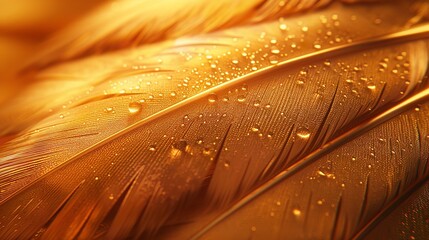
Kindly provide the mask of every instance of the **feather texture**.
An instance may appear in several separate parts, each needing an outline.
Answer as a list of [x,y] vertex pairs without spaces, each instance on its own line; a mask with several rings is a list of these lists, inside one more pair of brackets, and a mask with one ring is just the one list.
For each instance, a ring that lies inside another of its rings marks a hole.
[[[36,59],[35,67],[42,67],[60,61],[74,59],[84,55],[98,54],[128,47],[191,35],[205,33],[241,25],[253,24],[288,16],[295,13],[325,6],[333,0],[263,0],[231,1],[226,0],[210,1],[187,0],[175,2],[171,8],[171,0],[152,1],[126,0],[119,1],[100,9],[89,17],[77,23],[72,27],[54,37],[51,41],[47,42],[45,49]],[[162,15],[159,14],[159,9],[162,9]]]
[[356,239],[362,239],[366,238],[373,239],[382,237],[386,237],[391,239],[400,237],[401,238],[406,238],[425,239],[429,234],[428,207],[428,178],[426,177],[419,181],[412,187],[410,188],[408,192],[395,200],[382,212],[367,225],[356,237]]
[[20,0],[12,2],[5,0],[0,0],[1,9],[0,10],[0,67],[1,76],[0,81],[0,109],[4,106],[25,86],[31,83],[32,78],[15,77],[14,75],[25,67],[27,62],[25,59],[34,57],[34,53],[39,50],[39,44],[45,40],[49,34],[63,27],[102,1],[98,0],[63,2],[59,2],[55,0]]
[[[25,239],[40,236],[47,239],[96,238],[187,238],[192,237],[241,239],[268,236],[275,238],[351,238],[363,230],[367,233],[380,212],[389,212],[387,204],[409,192],[416,183],[427,178],[428,128],[429,110],[427,105],[428,27],[411,6],[419,2],[399,1],[394,3],[385,3],[353,5],[333,4],[328,8],[287,19],[228,29],[219,32],[167,41],[124,51],[56,65],[35,72],[39,82],[0,113],[2,120],[12,113],[15,119],[1,129],[4,134],[14,136],[0,147],[0,236],[4,239]],[[324,217],[327,225],[316,225]],[[320,226],[309,231],[307,226]]]

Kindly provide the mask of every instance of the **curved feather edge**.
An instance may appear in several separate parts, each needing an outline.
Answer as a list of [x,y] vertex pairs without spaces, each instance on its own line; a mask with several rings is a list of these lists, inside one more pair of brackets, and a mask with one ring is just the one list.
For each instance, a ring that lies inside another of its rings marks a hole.
[[[48,230],[47,234],[49,232],[49,228]],[[51,225],[54,226],[56,225]],[[72,210],[71,208],[70,210]],[[71,237],[71,236],[70,235],[70,237]]]
[[[82,110],[82,104],[86,104],[90,101],[95,100],[99,100],[97,99],[85,98],[76,102],[75,98],[70,99],[70,97],[67,100],[67,96],[72,96],[78,95],[83,92],[88,91],[86,87],[82,88],[72,89],[74,88],[68,89],[67,85],[70,78],[76,78],[76,75],[70,76],[64,73],[70,71],[77,72],[76,74],[80,76],[80,68],[82,68],[82,65],[88,65],[93,68],[98,62],[92,62],[91,58],[88,61],[78,62],[74,65],[72,64],[71,70],[69,65],[63,66],[59,66],[55,68],[43,73],[45,79],[46,77],[46,82],[39,86],[38,85],[40,92],[31,92],[26,95],[29,96],[37,96],[44,95],[46,91],[51,91],[51,89],[60,89],[61,93],[46,96],[46,99],[50,99],[48,104],[44,104],[44,100],[42,100],[42,105],[39,100],[33,101],[35,100],[31,98],[27,101],[15,104],[11,104],[9,109],[2,109],[4,113],[8,115],[8,117],[12,115],[14,116],[14,121],[19,123],[18,119],[20,119],[19,115],[23,112],[29,112],[33,113],[29,116],[25,116],[25,120],[32,123],[40,121],[33,118],[34,116],[39,117],[37,113],[38,109],[45,109],[49,108],[53,111],[49,111],[50,118],[46,119],[45,124],[40,124],[32,129],[27,131],[27,132],[18,142],[18,144],[14,143],[15,151],[25,149],[25,146],[28,146],[28,141],[26,141],[29,135],[32,135],[32,132],[28,132],[34,130],[36,132],[41,131],[45,132],[47,128],[52,128],[60,124],[65,126],[65,130],[69,131],[69,134],[74,133],[74,135],[78,135],[87,136],[85,141],[80,141],[84,146],[86,141],[88,146],[84,147],[78,151],[74,151],[74,148],[70,149],[68,147],[66,151],[62,151],[62,158],[66,158],[71,157],[76,154],[81,150],[86,148],[94,143],[93,139],[102,139],[106,136],[108,136],[116,131],[118,128],[121,129],[141,120],[146,118],[152,113],[156,113],[157,109],[155,109],[152,111],[146,111],[142,114],[136,117],[124,122],[117,121],[116,126],[110,127],[101,132],[99,131],[90,130],[90,133],[84,132],[80,132],[76,130],[72,131],[74,129],[79,129],[81,125],[71,125],[68,123],[63,121],[59,121],[62,120],[55,117],[59,116],[63,116],[62,115],[66,116],[71,113],[67,111],[67,107],[75,108],[77,106],[81,106],[80,110],[79,114],[80,114],[82,118],[88,118],[88,120],[98,121],[94,116],[93,112],[89,112],[85,114],[81,112],[86,112]],[[301,53],[309,53],[310,58],[313,55],[317,55],[317,52],[325,53],[326,53],[326,57],[330,55],[327,52],[331,51],[329,50],[335,51],[341,49],[341,47],[335,47],[336,45],[340,46],[345,45],[342,42],[339,44],[333,44],[334,47],[326,49],[322,48],[322,50],[314,51],[311,45],[301,49]],[[97,84],[101,81],[105,81],[107,85],[111,79],[115,79],[115,77],[111,77],[99,76],[98,75],[94,76],[90,75],[92,76],[80,80],[86,84]],[[248,74],[251,70],[250,69],[253,65],[247,61],[243,61],[246,65],[241,66],[240,64],[240,69],[247,69],[246,71],[242,70],[238,70],[240,71],[239,75],[234,73],[232,81],[233,82],[235,78],[242,78],[239,76]],[[213,75],[208,73],[208,77],[212,84],[216,85],[221,83],[224,81],[216,82],[219,81],[217,78],[222,79],[222,76]],[[291,51],[290,55],[287,57],[285,57],[286,61],[295,62],[293,59],[297,59],[301,58],[299,53]],[[123,105],[127,105],[129,102],[129,100],[124,98],[127,96],[133,96],[132,94],[128,95],[129,94],[123,94],[117,93],[119,94],[112,94],[112,96],[117,98],[119,103],[119,98],[121,95],[124,100]],[[9,156],[11,152],[7,154],[3,154],[4,160],[9,159],[9,163],[11,159],[16,160],[18,155],[13,155]],[[377,30],[378,34],[382,34],[389,31],[390,28],[387,29],[383,28],[373,28]],[[180,55],[181,45],[177,46],[174,46],[174,50],[173,54]],[[119,75],[117,74],[118,69],[109,65],[108,69],[113,68],[114,72],[108,73],[115,76]],[[361,36],[361,38],[365,39],[369,37],[365,35],[367,33],[363,32],[359,34],[359,36],[355,36],[358,40]],[[320,13],[323,14],[328,14],[332,11],[340,11],[336,8],[326,10]],[[114,59],[124,57],[121,55],[117,56],[106,56],[105,58],[109,59],[114,58]],[[253,33],[252,31],[257,31],[261,29],[264,29],[265,25],[249,30]],[[405,19],[402,19],[394,24],[402,25],[402,21],[407,20],[407,16],[404,16]],[[162,110],[164,106],[168,107],[168,104],[162,103],[158,108]],[[211,38],[218,36],[216,34],[214,35],[210,35],[208,39],[211,41],[215,41]],[[52,160],[52,153],[51,156],[52,161],[55,165],[58,160],[54,157]],[[136,71],[132,70],[131,74],[139,74],[140,70]],[[275,22],[267,25],[273,27],[277,27]],[[163,94],[166,95],[171,93],[166,90],[162,89],[160,90],[164,90]],[[29,106],[35,106],[36,110],[32,109],[25,109]],[[372,29],[373,24],[370,20],[368,28]],[[99,87],[102,88],[93,94],[97,93],[102,94],[101,91],[105,88]],[[207,67],[197,70],[203,72],[207,70]],[[261,63],[262,68],[271,64]],[[55,145],[50,147],[54,149],[58,146],[58,140]],[[30,177],[35,177],[37,174],[33,171]],[[21,169],[29,169],[29,166],[25,165]],[[65,99],[63,96],[64,91],[68,93]],[[345,31],[344,27],[339,27],[338,30]],[[102,72],[99,67],[91,70],[94,71],[100,70]],[[414,87],[415,81],[411,81],[411,85],[409,85]],[[340,10],[347,12],[351,9],[342,9]],[[163,54],[167,54],[170,52],[161,52],[160,56]],[[91,126],[100,128],[105,125],[101,125],[97,126]],[[393,29],[397,29],[399,26],[394,25]],[[26,159],[25,156],[19,155],[22,159]],[[55,135],[55,132],[49,131],[47,132]],[[198,38],[197,39],[197,43],[202,44],[198,41],[202,41]],[[205,91],[205,94],[210,94],[210,91]],[[5,168],[7,173],[8,166],[10,165],[6,165]],[[377,6],[377,8],[383,7],[387,7],[389,6]],[[124,76],[120,73],[119,78],[121,78]],[[186,92],[186,94],[192,95],[193,93]],[[46,145],[46,140],[45,143],[44,148],[51,145]],[[154,68],[159,67],[159,64],[154,66]],[[365,22],[364,26],[367,26],[368,22]],[[148,70],[155,72],[153,68]],[[150,78],[152,73],[149,71],[149,76]],[[169,91],[177,91],[176,89],[172,89]],[[56,105],[50,105],[52,101]],[[20,142],[24,137],[24,143]],[[356,43],[360,41],[353,39]],[[71,82],[73,87],[75,82]],[[104,94],[101,99],[105,99]],[[45,157],[43,156],[35,155],[38,157]],[[350,47],[349,44],[345,44],[346,46]],[[125,110],[128,114],[128,109],[124,109]],[[58,72],[59,73],[63,74],[58,76]],[[389,15],[393,13],[385,13]],[[316,52],[316,53],[312,54],[310,52]],[[62,110],[65,106],[66,110]],[[301,18],[296,19],[301,21]],[[283,58],[278,59],[283,61]],[[141,96],[136,94],[136,97]],[[160,48],[155,47],[156,50]],[[66,101],[68,104],[64,105]],[[318,26],[317,23],[314,27]],[[59,113],[56,112],[60,109]],[[24,185],[28,184],[27,181]],[[209,67],[208,70],[212,70]],[[56,81],[52,81],[53,78]],[[57,83],[60,87],[57,87]],[[22,177],[25,174],[21,174]],[[220,66],[221,62],[218,63]],[[32,143],[35,144],[34,140]],[[103,62],[105,60],[102,58]],[[40,91],[45,91],[41,93]],[[64,155],[66,153],[69,155]],[[116,111],[119,111],[117,108]],[[64,80],[60,79],[64,78]],[[411,89],[411,87],[407,89]],[[119,112],[117,113],[119,116]],[[146,50],[142,51],[145,52]],[[126,53],[130,54],[129,52]],[[121,83],[122,81],[118,82]],[[113,99],[109,100],[112,101]],[[382,9],[388,9],[384,8]],[[316,17],[317,20],[317,14]],[[186,63],[183,64],[186,65]],[[85,73],[85,71],[82,72]],[[68,105],[72,106],[66,106]],[[13,144],[13,142],[10,143]],[[18,173],[18,171],[15,172]]]
[[390,109],[377,116],[369,121],[350,130],[343,135],[338,137],[317,150],[290,167],[273,178],[260,186],[256,190],[242,198],[241,200],[222,214],[193,236],[192,239],[198,239],[204,236],[205,233],[246,205],[273,187],[292,176],[306,167],[317,159],[343,144],[352,140],[358,136],[388,120],[413,107],[417,104],[429,101],[429,89],[427,89],[407,99]]
[[[289,67],[300,63],[321,60],[331,57],[370,48],[383,46],[387,44],[393,44],[425,38],[429,36],[429,32],[428,25],[423,25],[417,27],[377,38],[352,43],[337,47],[325,49],[320,51],[308,54],[282,62],[275,66],[270,66],[245,75],[246,76],[236,78],[232,81],[227,82],[214,87],[207,91],[202,92],[186,99],[178,103],[165,108],[125,128],[87,148],[70,158],[71,159],[63,164],[67,164],[74,159],[76,159],[97,148],[105,144],[114,140],[119,137],[136,129],[163,116],[191,103],[208,97],[209,95],[230,87],[238,85],[251,78],[255,78],[270,71],[272,71],[281,68]],[[0,202],[7,202],[8,197]]]
[[[418,180],[405,191],[399,195],[392,201],[379,213],[364,226],[353,238],[357,240],[369,238],[380,237],[380,233],[382,232],[383,236],[388,236],[388,238],[392,238],[400,236],[405,237],[406,233],[410,235],[409,238],[423,238],[427,236],[429,228],[427,218],[427,212],[428,208],[427,204],[421,203],[419,205],[419,200],[424,202],[427,198],[427,191],[429,179],[429,176],[426,172],[425,177]],[[405,215],[405,219],[412,218],[407,215],[417,215],[416,217],[422,219],[416,220],[411,220],[408,226],[406,223],[400,222],[401,215]],[[389,227],[385,225],[389,223]],[[395,230],[391,231],[393,227]],[[389,229],[383,229],[385,228],[391,228]]]
[[[156,1],[144,1],[128,0],[109,4],[95,12],[68,29],[58,34],[46,43],[44,50],[29,64],[29,68],[42,68],[56,63],[76,59],[80,57],[99,54],[107,52],[170,39],[174,39],[184,36],[212,32],[236,26],[259,23],[326,6],[334,0],[307,0],[303,1],[291,0],[265,0],[255,0],[233,3],[227,0],[217,1],[201,1],[189,0],[176,2],[174,8],[164,7],[171,4],[168,0]],[[368,2],[368,0],[346,1],[347,3]],[[160,9],[163,13],[160,19],[159,13]],[[114,22],[108,20],[115,18]],[[375,2],[380,0],[369,0]],[[285,21],[280,19],[280,23]]]

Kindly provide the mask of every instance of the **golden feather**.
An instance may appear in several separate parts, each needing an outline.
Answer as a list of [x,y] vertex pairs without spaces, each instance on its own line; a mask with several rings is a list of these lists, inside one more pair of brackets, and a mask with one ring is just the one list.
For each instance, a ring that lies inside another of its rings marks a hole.
[[[85,45],[66,34],[56,39],[58,44],[40,55],[33,66],[37,66],[31,76],[37,81],[0,112],[0,119],[7,123],[0,130],[8,138],[0,147],[0,235],[2,239],[42,237],[48,239],[198,238],[209,239],[286,238],[325,239],[358,238],[380,234],[398,211],[409,211],[405,195],[428,197],[424,190],[428,179],[429,119],[427,79],[429,28],[425,20],[427,3],[423,1],[403,1],[357,4],[334,3],[325,8],[278,20],[270,20],[296,11],[325,4],[324,0],[303,2],[286,11],[273,10],[270,0],[261,5],[250,0],[235,12],[219,11],[212,4],[229,4],[223,1],[204,6],[197,2],[187,11],[195,11],[184,20],[172,19],[178,30],[154,39],[143,37],[137,43],[143,46],[131,48],[126,36],[113,30],[124,22],[98,30],[93,42]],[[81,22],[65,32],[85,35],[101,23],[99,15],[112,16],[142,3],[124,1],[110,11],[104,9],[89,18],[94,24],[80,31],[76,28]],[[131,29],[124,29],[124,33],[136,32],[142,36],[155,36],[157,32],[167,33],[168,24],[158,26],[151,31],[141,30],[139,21],[131,17]],[[153,15],[143,17],[143,27],[158,15],[149,7],[143,10]],[[203,18],[209,27],[193,25],[196,18]],[[106,53],[117,46],[128,47],[121,51]],[[101,49],[102,55],[92,56],[94,49]],[[58,56],[66,48],[72,55]],[[170,11],[185,13],[184,6]],[[422,222],[419,234],[427,233]]]

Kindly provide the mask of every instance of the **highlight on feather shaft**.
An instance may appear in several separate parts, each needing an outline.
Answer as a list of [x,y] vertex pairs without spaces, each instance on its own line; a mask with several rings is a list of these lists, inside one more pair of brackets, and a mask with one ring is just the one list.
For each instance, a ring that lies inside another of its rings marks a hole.
[[23,61],[14,76],[26,78],[31,84],[0,108],[0,120],[6,124],[0,126],[0,239],[274,239],[295,238],[306,239],[424,238],[429,236],[428,208],[429,144],[428,66],[429,58],[428,2],[422,0],[370,1],[256,1],[236,2],[220,1],[207,3],[193,0],[178,2],[174,7],[164,8],[172,2],[165,0],[156,2],[126,0],[110,2],[55,34],[30,61]]

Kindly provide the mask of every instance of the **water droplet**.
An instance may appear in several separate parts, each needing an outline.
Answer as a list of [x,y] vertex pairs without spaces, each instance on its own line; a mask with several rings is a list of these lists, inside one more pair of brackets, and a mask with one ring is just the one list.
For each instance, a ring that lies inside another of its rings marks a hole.
[[214,69],[215,68],[218,66],[214,63],[213,63],[209,65],[211,66],[210,67]]
[[61,114],[60,113],[59,118],[63,119],[65,117],[63,116],[65,115]]
[[230,168],[230,163],[229,162],[225,162],[224,165],[224,167],[228,168],[229,166]]
[[113,194],[110,194],[109,197],[110,200],[113,200],[114,198]]
[[174,143],[173,143],[172,147],[183,152],[184,151],[186,151],[186,149],[188,146],[187,141],[183,139],[180,139],[180,140]]
[[356,157],[352,157],[352,161],[356,161]]
[[130,103],[129,104],[128,109],[131,114],[135,114],[138,113],[142,110],[142,105],[138,102],[132,102]]
[[170,94],[171,97],[176,97],[177,95],[178,94],[174,91],[173,90]]
[[114,113],[114,111],[113,107],[107,107],[107,109],[106,107],[104,111],[108,113]]
[[387,69],[388,66],[386,62],[380,62],[379,65],[380,69],[379,67],[379,71],[383,71],[382,72],[386,69]]
[[222,98],[223,103],[224,102],[228,102],[229,101],[229,97],[226,96]]
[[297,133],[296,131],[297,136],[301,138],[302,139],[307,139],[309,138],[311,134],[309,130],[307,128],[301,127],[302,128],[298,128]]
[[248,89],[248,85],[247,84],[243,84],[241,89],[244,91],[247,91]]
[[273,137],[274,133],[272,132],[268,132],[267,137],[271,139]]
[[203,143],[203,140],[201,139],[197,139],[196,142],[199,146],[200,145]]
[[209,94],[208,99],[208,100],[210,103],[214,103],[218,100],[218,96],[216,94],[213,93]]
[[370,165],[369,163],[368,168],[371,169],[372,167],[371,163]]
[[255,100],[253,104],[253,106],[258,107],[260,106],[260,101],[259,100]]
[[319,175],[323,177],[326,177],[330,179],[335,179],[335,178],[334,174],[323,171],[320,169],[317,171],[318,175]]
[[332,63],[328,60],[327,59],[324,63],[325,66],[330,66],[331,64]]
[[293,211],[292,211],[295,216],[297,217],[301,216],[301,211],[298,209],[293,209]]
[[321,49],[322,48],[320,44],[315,44],[312,46],[316,49]]
[[279,58],[277,56],[273,55],[271,56],[270,56],[268,60],[269,60],[270,64],[277,64],[279,62]]
[[95,180],[98,181],[99,179],[99,177],[95,177]]
[[252,127],[251,130],[253,132],[258,132],[259,130],[259,126],[255,125],[257,126]]
[[211,154],[212,152],[211,148],[209,147],[205,147],[203,150],[203,155],[206,155],[207,156]]
[[279,26],[280,30],[287,30],[287,25],[285,23],[281,23]]
[[332,171],[332,163],[333,162],[329,161],[325,163],[318,169],[317,174],[320,176],[325,177],[329,179],[335,179],[335,176]]
[[152,152],[156,151],[156,145],[150,145],[149,147],[149,151],[153,151]]
[[237,101],[241,103],[244,102],[246,101],[244,100],[246,100],[244,95],[239,95],[237,99]]
[[280,51],[276,46],[272,46],[271,49],[271,53],[275,54],[279,54],[280,52]]
[[238,64],[240,62],[236,59],[233,59],[232,62],[234,64]]
[[308,32],[308,27],[306,26],[304,26],[300,29],[304,32]]
[[370,82],[369,84],[368,82],[367,88],[371,90],[375,90],[376,89],[376,85],[375,84]]

